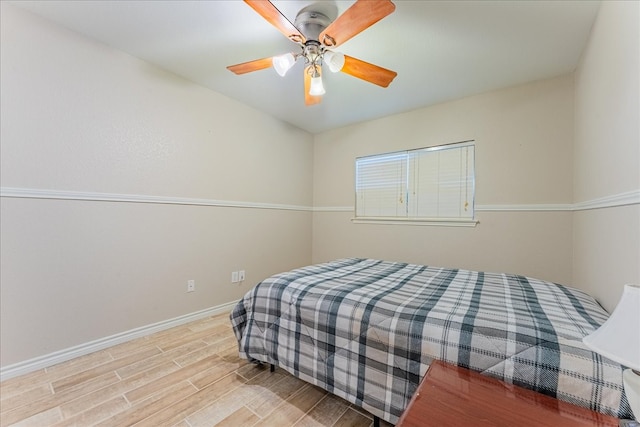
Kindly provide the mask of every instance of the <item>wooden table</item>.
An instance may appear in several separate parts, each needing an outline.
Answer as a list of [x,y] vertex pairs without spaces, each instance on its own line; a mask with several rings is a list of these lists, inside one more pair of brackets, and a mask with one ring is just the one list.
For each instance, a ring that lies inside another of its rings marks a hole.
[[618,426],[618,419],[561,401],[545,395],[488,377],[467,369],[451,365],[438,361],[433,361],[396,427],[457,426],[551,426],[555,427],[568,426]]

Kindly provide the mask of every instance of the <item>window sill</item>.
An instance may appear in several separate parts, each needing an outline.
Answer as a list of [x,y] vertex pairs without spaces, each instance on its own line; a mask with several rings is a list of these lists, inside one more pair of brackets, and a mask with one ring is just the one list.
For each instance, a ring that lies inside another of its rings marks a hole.
[[431,226],[469,227],[475,227],[480,221],[473,219],[445,218],[405,218],[383,217],[355,217],[350,220],[355,224],[374,224],[397,225]]

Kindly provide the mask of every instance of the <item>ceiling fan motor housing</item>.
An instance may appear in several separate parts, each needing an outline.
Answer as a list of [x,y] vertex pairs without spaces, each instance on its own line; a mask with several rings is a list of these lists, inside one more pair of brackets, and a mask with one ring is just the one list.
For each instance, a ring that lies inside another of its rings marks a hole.
[[296,17],[294,25],[305,37],[308,40],[319,41],[319,36],[322,32],[331,22],[330,18],[322,13],[315,11],[301,11]]

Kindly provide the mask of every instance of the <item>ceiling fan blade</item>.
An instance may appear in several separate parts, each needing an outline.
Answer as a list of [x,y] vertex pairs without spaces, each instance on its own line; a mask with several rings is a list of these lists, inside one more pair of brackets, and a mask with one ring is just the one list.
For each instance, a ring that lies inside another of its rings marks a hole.
[[[320,96],[309,95],[309,91],[311,86],[311,75],[309,71],[310,66],[307,66],[304,71],[304,83],[305,105],[309,106],[321,103],[322,97]],[[321,68],[319,68],[317,72],[321,73]]]
[[239,64],[229,66],[226,68],[238,75],[260,70],[271,67],[272,65],[272,57],[268,57]]
[[395,5],[389,0],[358,0],[334,21],[319,35],[319,41],[327,46],[332,47],[340,45],[377,22],[391,13],[395,10]]
[[370,63],[345,55],[345,62],[341,71],[345,73],[385,88],[388,87],[392,80],[396,77],[397,73],[395,72]]
[[302,34],[269,0],[244,0],[245,2],[289,39],[297,43],[304,43],[306,40]]

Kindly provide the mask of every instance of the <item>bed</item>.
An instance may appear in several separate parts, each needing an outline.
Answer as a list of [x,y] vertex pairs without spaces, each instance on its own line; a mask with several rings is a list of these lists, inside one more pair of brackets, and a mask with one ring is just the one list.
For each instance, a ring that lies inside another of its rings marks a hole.
[[524,276],[453,269],[371,259],[349,258],[305,267],[275,275],[261,282],[240,300],[230,315],[241,357],[275,365],[364,409],[374,415],[395,425],[432,360],[436,359],[457,365],[603,413],[622,418],[633,418],[622,385],[622,366],[586,349],[581,340],[605,321],[608,315],[592,297],[576,289]]

